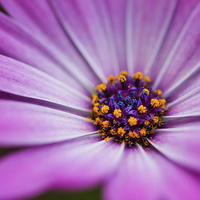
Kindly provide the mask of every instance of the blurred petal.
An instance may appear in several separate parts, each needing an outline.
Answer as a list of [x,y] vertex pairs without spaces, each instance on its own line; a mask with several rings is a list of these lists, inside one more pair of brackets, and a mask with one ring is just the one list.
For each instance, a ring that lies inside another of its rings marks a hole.
[[[199,61],[199,56],[200,50],[199,46],[200,36],[200,25],[199,21],[200,13],[200,3],[196,4],[193,0],[191,5],[187,2],[187,3],[183,2],[178,5],[182,8],[177,7],[181,10],[178,12],[184,12],[185,8],[187,10],[186,14],[188,17],[178,34],[177,38],[173,41],[173,45],[170,50],[164,62],[161,64],[156,65],[152,71],[152,75],[155,80],[153,87],[154,88],[158,87],[163,90],[166,90],[188,74],[190,74],[190,71],[193,71]],[[177,34],[176,31],[176,27],[173,34]],[[195,71],[199,70],[198,66]],[[183,13],[183,20],[185,16]],[[189,9],[188,7],[189,4]]]
[[0,194],[0,199],[11,199],[15,198],[19,199],[28,197],[39,193],[50,188],[76,189],[85,188],[99,184],[111,173],[115,170],[119,163],[123,150],[123,145],[118,145],[112,142],[101,141],[98,134],[73,140],[66,142],[28,149],[17,152],[0,160],[0,183],[1,187]]
[[90,99],[72,88],[67,86],[63,83],[62,83],[50,76],[30,66],[24,64],[15,60],[2,56],[0,56],[0,90],[11,93],[23,96],[28,97],[45,100],[76,108],[84,109],[88,108],[88,104],[90,103]]
[[50,1],[53,10],[60,21],[64,29],[81,53],[93,69],[96,72],[103,82],[106,81],[106,77],[114,73],[115,65],[114,67],[115,61],[113,64],[113,57],[112,50],[110,46],[111,42],[109,41],[109,37],[106,32],[108,29],[104,26],[108,26],[104,23],[109,23],[108,19],[103,19],[107,14],[108,10],[105,6],[104,1],[100,1],[86,0],[85,1],[79,0],[69,1],[71,0]]
[[167,1],[169,0],[164,1],[154,0],[147,1],[143,0],[133,1],[129,0],[131,1],[127,1],[126,34],[127,56],[128,69],[131,74],[137,71],[144,71],[149,72],[149,69],[152,65],[157,55],[167,31],[174,13],[177,1]]
[[0,146],[16,146],[33,145],[47,143],[52,143],[85,135],[91,134],[91,132],[96,132],[96,128],[93,124],[93,122],[88,120],[85,118],[74,115],[56,110],[26,103],[16,102],[5,100],[0,100],[0,111],[1,115],[0,126]]
[[42,43],[43,43],[58,61],[69,69],[75,76],[79,76],[79,79],[83,79],[87,77],[88,78],[84,80],[85,82],[89,80],[93,87],[99,82],[98,78],[89,66],[65,33],[60,25],[51,9],[47,0],[39,1],[41,0],[35,0],[31,2],[28,0],[21,0],[17,1],[13,0],[6,1],[2,1],[3,6],[5,6],[6,10],[16,19],[22,24],[29,30],[31,35],[33,32],[35,37]]
[[137,199],[143,200],[168,199],[172,200],[183,199],[196,199],[197,196],[199,196],[199,190],[200,182],[198,178],[177,166],[171,163],[156,152],[152,151],[148,152],[148,155],[141,147],[137,150],[129,152],[128,155],[124,156],[121,165],[119,166],[119,170],[117,174],[110,179],[104,190],[104,195],[106,200],[119,200],[124,199],[128,200]]

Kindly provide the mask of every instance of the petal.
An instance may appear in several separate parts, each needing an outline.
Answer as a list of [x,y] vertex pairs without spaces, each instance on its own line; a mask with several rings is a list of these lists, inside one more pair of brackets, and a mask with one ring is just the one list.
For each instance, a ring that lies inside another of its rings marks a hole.
[[[160,89],[165,90],[173,85],[182,78],[186,76],[195,68],[197,63],[199,63],[199,56],[200,50],[199,46],[200,32],[200,25],[199,21],[200,13],[200,2],[196,6],[194,1],[192,1],[191,8],[189,5],[189,14],[187,10],[188,17],[178,34],[178,35],[173,43],[173,45],[168,53],[169,53],[166,58],[164,63],[158,64],[152,71],[153,76],[155,80],[153,88],[157,88],[159,86]],[[183,7],[176,9],[180,9],[180,12],[184,12],[185,9],[188,9],[188,1],[178,5]],[[195,71],[199,70],[199,65],[198,67]],[[183,19],[186,16],[184,15]],[[178,22],[173,22],[176,23]]]
[[0,126],[0,146],[19,146],[40,144],[47,143],[52,143],[90,134],[97,131],[96,127],[93,125],[93,121],[88,120],[85,118],[74,115],[56,110],[35,105],[19,102],[4,100],[0,100],[0,111],[1,115]]
[[131,74],[138,71],[142,71],[148,73],[151,66],[152,66],[161,46],[163,40],[168,29],[171,20],[173,16],[176,4],[177,1],[170,1],[164,0],[166,1],[153,0],[147,1],[143,0],[133,1],[129,0],[131,1],[127,1],[126,30],[127,59],[128,70]]
[[153,146],[166,157],[174,162],[195,172],[200,173],[200,149],[199,145],[200,139],[199,128],[200,130],[199,122],[195,122],[197,123],[192,123],[184,125],[184,124],[176,128],[169,129],[167,128],[163,130],[162,129],[157,131],[152,141]]
[[21,0],[17,1],[10,0],[6,1],[2,1],[2,4],[10,14],[29,30],[31,36],[34,32],[34,37],[42,43],[43,43],[46,48],[52,53],[54,57],[58,59],[58,61],[69,69],[75,76],[79,76],[81,80],[82,79],[88,77],[83,81],[90,81],[90,84],[94,87],[99,82],[98,78],[85,61],[76,48],[65,33],[60,25],[51,9],[47,0],[39,1],[41,0],[34,0],[31,4],[29,0]]
[[20,151],[10,155],[0,160],[0,183],[1,187],[0,194],[0,199],[9,199],[18,198],[16,199],[26,198],[39,193],[42,191],[53,188],[74,189],[78,189],[85,188],[99,184],[111,173],[113,173],[119,162],[123,151],[123,145],[119,146],[111,141],[100,140],[99,135],[92,135],[94,136],[89,136],[79,139],[71,140],[67,142],[43,146]]
[[12,59],[0,55],[0,90],[11,93],[27,97],[35,98],[49,101],[71,107],[83,109],[84,108],[86,109],[90,101],[89,98],[80,93],[76,91],[72,88],[67,86],[63,83],[44,73],[32,67]]
[[112,200],[119,200],[124,199],[128,200],[139,199],[143,200],[166,199],[184,199],[184,200],[192,198],[195,199],[199,194],[199,189],[200,183],[199,179],[173,164],[154,151],[146,152],[140,147],[139,149],[131,151],[124,156],[118,172],[113,178],[109,180],[104,190],[104,195],[105,199]]
[[57,61],[56,61],[54,57],[43,44],[35,38],[30,35],[27,31],[18,24],[12,20],[5,16],[0,13],[0,39],[1,43],[0,48],[0,53],[7,56],[15,59],[30,65],[41,70],[42,71],[75,88],[80,91],[88,95],[88,92],[82,84],[78,83],[78,81],[68,72],[67,68]]
[[67,0],[61,0],[59,1],[50,1],[51,6],[62,25],[64,29],[78,49],[93,69],[96,72],[103,82],[106,81],[106,77],[114,73],[115,65],[115,57],[113,58],[113,54],[110,44],[109,38],[107,35],[106,25],[108,19],[104,18],[107,16],[105,5],[103,1],[99,1],[85,0],[86,1],[78,0],[73,1]]

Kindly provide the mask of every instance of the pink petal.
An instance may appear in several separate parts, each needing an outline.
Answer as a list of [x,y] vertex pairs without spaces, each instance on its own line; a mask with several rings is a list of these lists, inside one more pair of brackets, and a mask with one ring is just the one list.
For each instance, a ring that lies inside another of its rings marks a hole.
[[173,164],[156,152],[150,151],[148,155],[141,147],[135,150],[131,150],[124,156],[121,164],[119,167],[118,173],[109,180],[104,190],[104,196],[106,200],[119,200],[123,199],[130,200],[134,200],[141,199],[139,200],[171,199],[196,199],[200,194],[199,190],[200,182],[197,177],[190,174],[179,167]]
[[102,81],[105,81],[107,76],[114,74],[115,64],[113,57],[112,50],[110,46],[109,36],[107,36],[107,31],[106,27],[108,23],[106,17],[107,15],[105,6],[102,1],[85,0],[85,1],[80,0],[76,0],[72,1],[69,0],[65,1],[62,0],[58,1],[50,1],[53,9],[56,15],[60,21],[64,29],[84,57],[93,69],[98,75]]
[[0,90],[19,95],[27,97],[35,98],[49,101],[76,108],[84,109],[88,108],[88,104],[90,103],[90,99],[84,95],[76,91],[72,88],[65,85],[65,84],[42,72],[41,71],[17,61],[0,55]]
[[16,19],[22,24],[30,31],[30,34],[34,33],[34,37],[42,43],[43,43],[46,48],[53,54],[55,58],[57,58],[59,62],[68,68],[75,76],[79,76],[80,80],[85,78],[87,75],[87,79],[83,80],[85,81],[89,80],[91,85],[94,87],[99,81],[96,75],[91,69],[84,59],[77,50],[76,48],[64,32],[51,9],[47,0],[42,0],[44,1],[36,0],[32,2],[28,0],[21,0],[17,1],[9,0],[7,1],[2,1],[3,6],[5,6],[6,10]]
[[1,115],[0,126],[0,145],[7,146],[19,146],[39,144],[48,143],[52,143],[90,134],[97,131],[96,127],[93,125],[93,121],[88,120],[85,118],[74,115],[56,110],[35,105],[24,103],[12,101],[4,100],[0,100],[0,111]]
[[[199,24],[200,10],[200,3],[196,4],[196,1],[191,1],[191,4],[186,1],[182,1],[177,8],[178,11],[171,25],[171,29],[169,31],[169,36],[168,40],[170,47],[169,49],[164,49],[168,52],[163,63],[157,63],[152,70],[152,75],[155,80],[153,88],[158,88],[165,90],[173,85],[183,77],[187,75],[195,66],[199,61],[199,56],[200,50],[199,45],[200,23]],[[158,58],[158,61],[163,60],[160,58]],[[174,27],[178,24],[178,28]],[[173,44],[172,46],[171,41]]]
[[127,60],[129,73],[133,73],[139,71],[143,72],[148,73],[155,60],[161,46],[164,38],[167,32],[169,25],[174,13],[176,4],[177,1],[172,1],[164,0],[166,1],[152,0],[148,1],[142,0],[136,1],[127,1],[126,20],[126,34],[127,56]]
[[94,135],[79,139],[71,140],[67,142],[49,145],[20,151],[10,155],[0,160],[0,184],[1,188],[0,193],[0,199],[18,199],[30,197],[50,188],[77,189],[85,188],[99,184],[106,179],[108,175],[114,172],[120,161],[123,150],[123,145],[119,146],[111,141],[100,140],[98,135]]

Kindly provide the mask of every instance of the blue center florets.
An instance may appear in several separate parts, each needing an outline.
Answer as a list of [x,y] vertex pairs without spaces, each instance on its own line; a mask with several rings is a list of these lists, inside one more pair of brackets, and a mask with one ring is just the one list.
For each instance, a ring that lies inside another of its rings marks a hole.
[[127,71],[122,71],[120,75],[115,78],[113,76],[109,76],[108,83],[104,83],[97,86],[97,94],[92,95],[92,102],[93,106],[92,117],[95,121],[94,124],[98,126],[99,131],[104,139],[114,138],[116,142],[120,143],[124,141],[127,144],[131,147],[136,143],[142,144],[144,146],[150,145],[146,137],[150,137],[154,132],[154,130],[162,125],[161,117],[165,112],[167,110],[164,110],[166,101],[160,97],[162,91],[160,90],[152,91],[151,87],[151,81],[149,77],[143,77],[142,73],[138,72],[132,77],[127,75]]

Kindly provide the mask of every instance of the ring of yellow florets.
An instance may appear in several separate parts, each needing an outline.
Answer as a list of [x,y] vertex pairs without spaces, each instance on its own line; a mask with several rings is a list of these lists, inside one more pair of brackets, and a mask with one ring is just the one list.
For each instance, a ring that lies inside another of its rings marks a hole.
[[108,82],[101,84],[96,87],[97,93],[92,96],[92,118],[94,119],[94,123],[98,128],[99,132],[102,134],[102,138],[106,140],[113,137],[115,141],[119,143],[123,142],[123,141],[131,147],[136,144],[140,144],[144,146],[149,146],[150,144],[147,139],[151,137],[155,129],[160,127],[162,124],[161,116],[166,112],[165,107],[166,100],[161,97],[162,91],[158,89],[152,92],[151,85],[151,80],[148,76],[143,77],[142,73],[140,72],[135,73],[131,78],[126,71],[122,71],[119,76],[108,76]]

